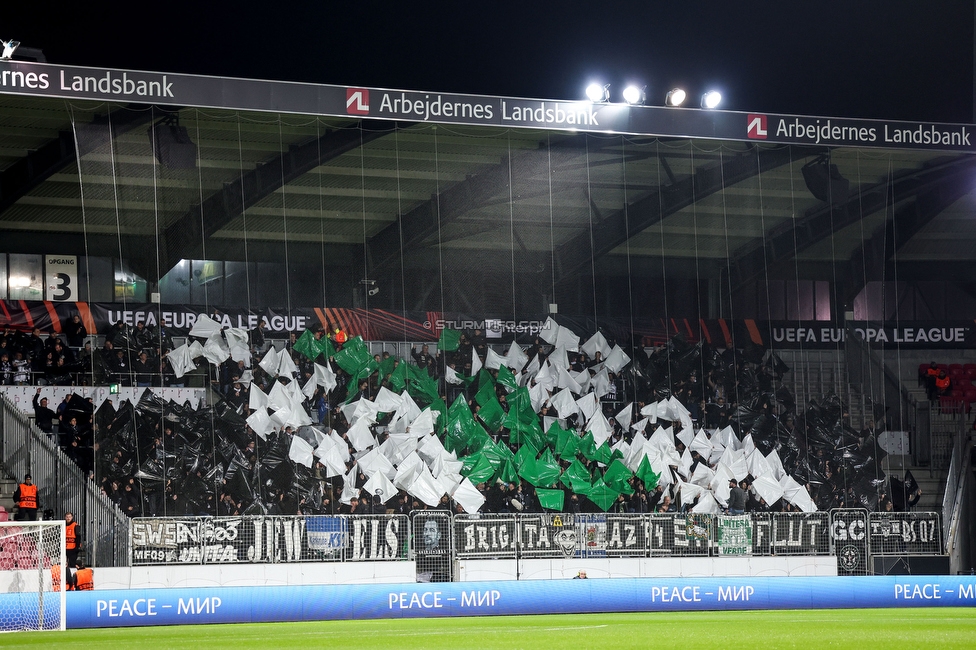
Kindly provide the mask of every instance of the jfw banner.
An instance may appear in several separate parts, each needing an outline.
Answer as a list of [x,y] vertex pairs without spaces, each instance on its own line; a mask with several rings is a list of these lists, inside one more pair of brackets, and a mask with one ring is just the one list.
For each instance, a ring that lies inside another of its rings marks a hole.
[[744,515],[742,516],[719,516],[717,526],[717,546],[719,555],[752,555],[753,531],[751,517]]
[[304,517],[257,516],[253,517],[222,517],[133,519],[131,524],[132,558],[133,565],[156,564],[274,563],[344,560],[394,560],[403,558],[407,535],[406,521],[403,517],[377,516],[347,517],[314,516]]

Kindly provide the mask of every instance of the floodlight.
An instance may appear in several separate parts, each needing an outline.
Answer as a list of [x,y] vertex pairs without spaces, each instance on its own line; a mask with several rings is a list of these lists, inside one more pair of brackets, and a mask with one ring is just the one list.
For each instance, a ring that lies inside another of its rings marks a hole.
[[722,98],[720,92],[712,90],[702,95],[701,102],[701,108],[708,109],[715,109],[720,103]]
[[643,105],[646,98],[646,86],[642,88],[632,85],[628,85],[623,92],[623,97],[626,102],[633,105],[636,104]]
[[687,95],[685,91],[679,88],[675,88],[668,92],[664,103],[669,106],[679,106],[684,103]]
[[20,42],[12,39],[8,41],[4,41],[0,40],[0,43],[2,43],[3,47],[2,55],[0,55],[0,60],[11,60],[12,57],[16,49],[20,46]]
[[585,92],[590,101],[596,103],[607,102],[609,99],[609,84],[603,85],[595,82],[588,85]]

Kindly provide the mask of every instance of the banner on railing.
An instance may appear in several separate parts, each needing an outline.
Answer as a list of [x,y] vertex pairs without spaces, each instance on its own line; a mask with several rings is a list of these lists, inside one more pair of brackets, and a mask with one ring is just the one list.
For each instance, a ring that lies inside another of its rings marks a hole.
[[301,516],[205,517],[133,519],[131,523],[132,565],[159,564],[270,563],[320,561],[394,560],[406,558],[408,530],[405,517],[379,515],[375,516]]
[[942,554],[942,540],[939,514],[935,512],[883,512],[869,514],[870,550],[871,554],[928,555]]
[[730,555],[739,556],[752,554],[753,546],[753,529],[751,517],[745,515],[739,516],[718,516],[717,521],[717,529],[716,546],[719,555],[726,556]]
[[269,563],[416,559],[435,580],[450,574],[450,562],[455,558],[492,558],[496,559],[703,556],[836,555],[840,574],[857,575],[868,574],[871,555],[940,555],[942,547],[940,516],[935,512],[873,513],[857,509],[810,513],[757,513],[736,517],[701,514],[576,514],[572,513],[451,515],[439,510],[413,512],[409,519],[404,515],[203,517],[132,519],[131,527],[132,564]]

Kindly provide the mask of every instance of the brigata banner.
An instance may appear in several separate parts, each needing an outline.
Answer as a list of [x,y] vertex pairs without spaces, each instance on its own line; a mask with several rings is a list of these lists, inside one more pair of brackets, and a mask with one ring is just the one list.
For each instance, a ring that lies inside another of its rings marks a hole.
[[[74,629],[82,628],[355,619],[383,619],[542,614],[675,611],[929,607],[971,607],[976,605],[976,576],[888,577],[778,577],[670,579],[616,579],[513,581],[426,584],[245,587],[89,591],[70,594],[67,603],[67,627]],[[19,612],[24,621],[5,616],[1,624],[10,627],[27,623],[30,613],[22,606],[22,594],[0,594],[0,608],[7,612]]]
[[314,561],[405,560],[408,531],[406,516],[337,515],[333,516],[286,516],[134,518],[130,525],[133,565],[267,563],[310,562]]
[[0,93],[82,100],[146,103],[166,106],[215,108],[442,124],[468,124],[490,126],[730,140],[824,146],[904,148],[972,152],[974,125],[921,122],[904,122],[710,110],[677,110],[668,107],[504,97],[244,79],[86,67],[4,60],[0,65]]

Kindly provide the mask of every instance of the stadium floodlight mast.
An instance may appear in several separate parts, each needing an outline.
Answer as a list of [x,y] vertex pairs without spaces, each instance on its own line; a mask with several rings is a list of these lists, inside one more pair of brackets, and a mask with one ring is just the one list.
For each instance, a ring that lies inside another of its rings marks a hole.
[[675,107],[681,106],[684,102],[687,96],[686,92],[683,89],[675,87],[666,94],[665,105]]
[[610,95],[610,84],[603,85],[597,82],[593,82],[587,86],[585,92],[587,97],[591,102],[598,103],[608,102]]
[[646,100],[646,86],[639,88],[635,85],[628,85],[624,90],[622,94],[624,99],[628,104],[635,105],[643,105]]
[[703,93],[701,100],[701,108],[706,109],[715,109],[721,102],[722,97],[720,92],[713,90]]
[[0,54],[0,60],[6,61],[10,61],[16,49],[20,46],[20,42],[12,39],[7,41],[0,40],[0,42],[3,46],[2,56]]

